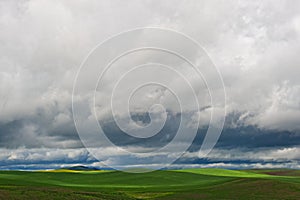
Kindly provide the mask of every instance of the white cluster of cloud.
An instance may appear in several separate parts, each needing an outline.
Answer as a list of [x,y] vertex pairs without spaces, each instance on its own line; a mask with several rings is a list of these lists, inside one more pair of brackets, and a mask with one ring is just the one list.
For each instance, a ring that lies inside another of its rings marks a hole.
[[[253,161],[257,160],[270,161],[280,161],[284,162],[285,161],[296,160],[300,161],[299,147],[289,147],[291,148],[287,148],[267,149],[269,148],[264,149],[258,148],[253,150],[253,149],[249,151],[249,149],[215,149],[210,153],[208,158],[211,160],[215,160],[213,159],[219,160],[221,159],[225,161],[228,160],[249,160]],[[188,153],[183,157],[187,157],[194,158],[196,157],[196,153]]]
[[[106,2],[93,1],[83,5],[81,1],[32,1],[19,1],[1,2],[0,7],[1,11],[0,18],[1,60],[1,121],[10,121],[30,116],[35,115],[38,108],[49,110],[60,109],[52,119],[60,123],[70,120],[70,112],[65,110],[70,107],[71,91],[76,71],[82,60],[93,47],[111,35],[121,31],[138,27],[151,26],[166,28],[172,28],[185,33],[196,39],[206,49],[213,60],[220,69],[224,79],[228,96],[228,111],[248,112],[255,115],[255,119],[251,121],[262,126],[274,128],[287,127],[285,123],[289,122],[288,128],[299,128],[295,119],[299,114],[299,67],[300,61],[297,53],[300,49],[299,41],[300,29],[300,16],[297,8],[299,3],[294,1],[257,1],[241,2],[231,1],[224,3],[213,1],[191,1],[183,3],[175,3],[167,1],[159,4],[149,1],[143,2],[133,1],[125,5],[122,1]],[[279,87],[285,87],[284,91],[273,91]],[[292,108],[292,112],[287,112],[286,107]],[[280,101],[284,101],[285,105],[281,105]],[[289,92],[282,95],[278,93]]]

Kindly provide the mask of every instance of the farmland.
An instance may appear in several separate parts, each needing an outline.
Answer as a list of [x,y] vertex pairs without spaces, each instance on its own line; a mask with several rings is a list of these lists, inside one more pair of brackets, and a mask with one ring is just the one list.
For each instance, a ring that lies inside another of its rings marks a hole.
[[137,174],[108,170],[95,170],[89,171],[63,170],[41,171],[28,172],[24,171],[0,171],[0,199],[300,199],[300,173],[296,170],[286,170],[282,169],[274,170],[236,170],[214,169],[185,169],[183,170],[163,170],[146,173],[137,173]]

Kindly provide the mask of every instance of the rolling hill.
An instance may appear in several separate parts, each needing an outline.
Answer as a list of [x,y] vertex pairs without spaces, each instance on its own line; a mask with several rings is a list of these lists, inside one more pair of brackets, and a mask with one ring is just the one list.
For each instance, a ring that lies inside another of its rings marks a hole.
[[300,180],[299,171],[295,170],[236,170],[214,169],[195,169],[173,170],[163,170],[146,173],[134,174],[109,170],[90,170],[76,168],[72,169],[45,171],[28,172],[24,171],[0,171],[0,199],[300,199]]

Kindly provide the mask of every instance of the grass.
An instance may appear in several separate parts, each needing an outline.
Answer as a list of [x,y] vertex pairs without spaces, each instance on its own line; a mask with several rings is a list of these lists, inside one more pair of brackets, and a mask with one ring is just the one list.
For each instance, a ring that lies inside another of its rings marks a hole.
[[208,168],[204,169],[189,169],[177,170],[177,171],[193,173],[198,174],[214,176],[231,177],[250,178],[265,178],[270,177],[270,175],[259,173],[255,173],[251,171],[243,171],[235,170],[219,169]]
[[133,174],[116,171],[87,171],[65,170],[43,171],[32,172],[16,171],[0,171],[0,199],[105,199],[300,199],[300,180],[299,171],[295,170],[236,170],[214,169],[185,169],[183,170],[157,171],[148,173]]

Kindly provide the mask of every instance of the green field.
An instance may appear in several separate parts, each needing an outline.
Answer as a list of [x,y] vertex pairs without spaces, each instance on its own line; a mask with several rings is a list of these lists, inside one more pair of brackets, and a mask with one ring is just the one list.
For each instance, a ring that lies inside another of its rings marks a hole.
[[84,171],[58,170],[46,172],[0,171],[0,199],[10,200],[11,199],[188,199],[292,199],[300,199],[300,172],[296,170],[235,170],[213,169],[186,169],[182,170],[157,171],[148,173],[133,174],[116,171]]

